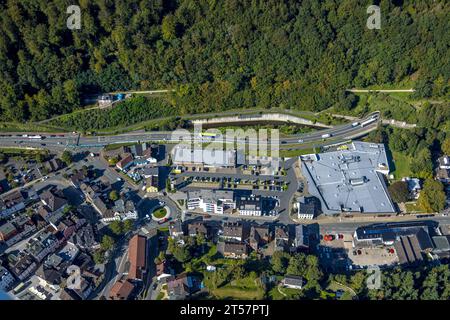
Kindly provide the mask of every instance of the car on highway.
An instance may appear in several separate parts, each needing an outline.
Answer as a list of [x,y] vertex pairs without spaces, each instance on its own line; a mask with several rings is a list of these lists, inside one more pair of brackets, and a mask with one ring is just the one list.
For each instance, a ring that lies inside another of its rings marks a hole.
[[299,139],[298,141],[299,143],[303,143],[305,141],[303,139]]

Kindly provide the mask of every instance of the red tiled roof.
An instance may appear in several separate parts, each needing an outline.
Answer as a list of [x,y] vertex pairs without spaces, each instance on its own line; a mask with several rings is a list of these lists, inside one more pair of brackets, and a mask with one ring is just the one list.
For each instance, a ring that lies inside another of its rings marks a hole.
[[111,289],[109,295],[109,299],[112,300],[127,300],[131,294],[134,289],[134,286],[130,281],[126,280],[118,280]]
[[147,264],[146,261],[146,239],[144,236],[136,235],[129,241],[129,261],[130,263],[129,278],[134,279],[142,279],[143,274],[142,273],[146,271]]
[[131,154],[127,154],[126,156],[124,155],[123,159],[118,162],[117,162],[116,166],[121,169],[123,168],[129,163],[133,160],[133,156]]

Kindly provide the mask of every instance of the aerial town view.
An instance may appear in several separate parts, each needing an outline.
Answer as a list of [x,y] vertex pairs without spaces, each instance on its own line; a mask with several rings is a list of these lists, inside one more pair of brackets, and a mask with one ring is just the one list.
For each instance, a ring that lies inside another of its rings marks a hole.
[[[202,301],[257,300],[260,307],[212,311],[242,314],[269,313],[272,300],[450,300],[450,18],[450,2],[443,0],[428,1],[296,0],[275,1],[113,0],[66,1],[58,0],[0,0],[0,300],[132,300],[191,301],[201,307]],[[198,315],[204,310],[187,305],[180,314]]]

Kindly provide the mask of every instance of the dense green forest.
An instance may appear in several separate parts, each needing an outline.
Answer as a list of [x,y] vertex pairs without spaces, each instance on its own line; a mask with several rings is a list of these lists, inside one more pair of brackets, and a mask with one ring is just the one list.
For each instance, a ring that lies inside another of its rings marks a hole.
[[165,100],[158,98],[154,98],[148,99],[142,96],[138,96],[121,102],[117,107],[106,109],[101,111],[94,109],[71,113],[57,118],[51,121],[52,126],[67,128],[80,129],[84,131],[105,129],[120,126],[124,127],[136,123],[161,117],[173,116],[177,113],[174,107]]
[[[207,0],[79,0],[82,21],[80,30],[69,30],[66,26],[66,8],[74,2],[67,0],[0,0],[0,113],[3,121],[40,120],[79,109],[84,94],[116,90],[173,88],[177,91],[169,101],[180,114],[249,107],[277,107],[319,111],[331,107],[350,110],[358,99],[351,94],[346,95],[344,89],[349,87],[392,86],[416,87],[415,97],[449,98],[450,57],[449,52],[450,34],[449,3],[444,0],[429,1],[405,0],[390,1],[344,0],[301,1],[289,0]],[[381,6],[381,30],[366,29],[367,7],[375,2]]]

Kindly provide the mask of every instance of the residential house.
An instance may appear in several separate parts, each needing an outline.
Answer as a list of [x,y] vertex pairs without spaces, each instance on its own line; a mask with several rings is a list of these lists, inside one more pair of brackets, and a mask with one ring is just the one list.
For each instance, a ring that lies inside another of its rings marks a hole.
[[15,213],[25,208],[25,199],[23,194],[19,189],[1,197],[0,202],[0,218],[6,218]]
[[295,228],[295,237],[292,244],[292,249],[295,251],[301,250],[310,248],[309,247],[309,231],[307,225],[296,225]]
[[142,143],[144,144],[139,144],[131,146],[130,147],[130,151],[136,160],[140,160],[142,159],[144,160],[148,163],[155,163],[158,161],[155,157],[155,153],[150,145],[146,143]]
[[12,273],[10,272],[4,267],[0,265],[0,292],[2,291],[4,292],[9,291],[12,287],[15,281],[16,281]]
[[188,231],[188,235],[191,237],[196,237],[194,236],[202,235],[206,238],[208,239],[210,236],[209,228],[207,226],[205,222],[199,221],[195,221],[193,222],[189,222],[187,227]]
[[450,170],[450,156],[446,155],[443,156],[438,159],[439,167],[439,169],[443,169]]
[[274,250],[277,251],[286,251],[289,247],[289,234],[288,227],[286,226],[277,226],[275,227],[274,240]]
[[144,280],[145,275],[147,271],[147,258],[148,260],[147,251],[147,240],[145,236],[135,235],[129,242],[129,253],[128,253],[130,265],[128,279],[133,280],[137,280],[141,281]]
[[138,214],[136,210],[135,206],[132,200],[126,200],[120,199],[116,201],[115,201],[113,209],[115,215],[119,215],[120,219],[124,220],[131,219],[136,219],[138,218]]
[[416,199],[418,199],[422,188],[421,186],[420,179],[416,178],[404,177],[406,178],[402,178],[402,182],[403,181],[407,183],[408,190],[411,196],[411,198]]
[[321,204],[319,199],[313,196],[308,196],[306,197],[300,197],[298,200],[297,206],[298,212],[298,218],[301,219],[306,219],[311,220],[313,219],[320,214],[320,212]]
[[8,268],[15,277],[22,281],[27,278],[34,273],[38,266],[35,260],[32,255],[23,251],[16,253],[10,253],[7,258],[8,264]]
[[64,219],[60,222],[59,223],[57,227],[58,232],[60,232],[65,240],[67,240],[74,234],[77,229],[76,225],[72,220],[65,218],[67,219]]
[[70,181],[72,185],[76,188],[80,188],[82,183],[87,183],[89,182],[89,178],[85,173],[83,170],[80,170],[74,174],[70,177]]
[[60,243],[56,237],[52,233],[48,232],[44,232],[40,234],[35,238],[32,238],[27,244],[27,250],[33,257],[33,258],[39,262],[43,261],[43,260],[48,254],[52,253],[59,247]]
[[127,279],[122,279],[124,280],[118,280],[113,286],[110,290],[108,299],[111,300],[130,300],[134,291],[135,287],[133,283]]
[[51,267],[50,268],[45,266],[46,265],[41,265],[37,270],[35,274],[38,278],[39,280],[39,284],[44,287],[48,287],[55,291],[59,290],[62,279],[63,273]]
[[172,239],[176,239],[183,236],[184,234],[181,221],[179,220],[175,220],[169,224],[169,232],[170,236]]
[[44,162],[41,168],[42,169],[48,173],[57,171],[63,168],[64,168],[64,164],[61,160],[57,158],[54,158],[50,160],[45,162]]
[[104,94],[106,95],[102,95],[97,98],[97,102],[100,107],[106,107],[112,104],[113,100],[114,100],[113,95],[109,94]]
[[70,289],[66,288],[64,288],[60,291],[59,296],[60,300],[67,301],[71,301],[80,300],[78,296]]
[[95,249],[99,247],[99,243],[97,241],[96,242],[94,229],[92,225],[88,223],[81,227],[77,232],[73,234],[69,240],[69,243],[71,243],[82,249],[90,250]]
[[120,215],[115,213],[113,209],[108,208],[107,205],[101,197],[97,196],[96,196],[91,203],[94,208],[99,213],[101,217],[101,221],[107,223],[113,221],[120,221],[121,219]]
[[283,278],[282,283],[282,285],[287,288],[296,289],[302,289],[304,285],[305,281],[304,280],[301,276],[287,275]]
[[18,232],[16,236],[13,238],[16,238],[13,242],[12,239],[6,242],[9,246],[24,238],[29,236],[35,232],[36,232],[37,228],[36,224],[35,223],[31,218],[24,214],[22,214],[10,220],[11,223],[16,227]]
[[14,237],[18,232],[17,228],[10,222],[7,222],[0,226],[0,241],[5,241],[5,242]]
[[156,264],[156,275],[159,279],[162,276],[167,275],[165,276],[170,276],[169,263],[168,261],[164,259],[164,260]]
[[95,288],[94,284],[91,278],[81,275],[80,287],[72,290],[83,300],[87,300],[87,299]]
[[146,192],[151,193],[155,193],[159,191],[160,189],[159,184],[159,180],[158,176],[152,176],[148,178],[147,178],[145,182],[145,184]]
[[450,184],[450,169],[444,169],[438,168],[436,178],[443,183],[448,184]]
[[223,227],[222,239],[229,240],[243,241],[247,239],[247,230],[248,228],[241,222],[224,222]]
[[[62,212],[64,209],[68,204],[68,203],[66,199],[61,190],[53,189],[43,192],[40,196],[42,203],[48,208],[46,208],[50,215],[57,213]],[[48,216],[42,218],[48,219]]]
[[242,242],[229,241],[219,242],[219,250],[225,258],[242,259],[246,259],[248,256],[248,248],[246,243]]
[[196,276],[187,273],[183,273],[175,277],[173,277],[167,281],[167,289],[170,300],[183,300],[190,297],[193,294],[199,291],[203,286],[201,280]]
[[121,155],[121,160],[116,163],[116,167],[120,170],[123,171],[125,170],[133,164],[133,155],[129,153],[124,153],[126,154]]
[[171,174],[172,175],[169,175],[170,188],[175,191],[185,187],[190,184],[193,180],[193,177],[179,176],[175,176]]
[[249,244],[252,249],[256,251],[262,246],[266,245],[270,240],[269,226],[252,225],[250,229]]

